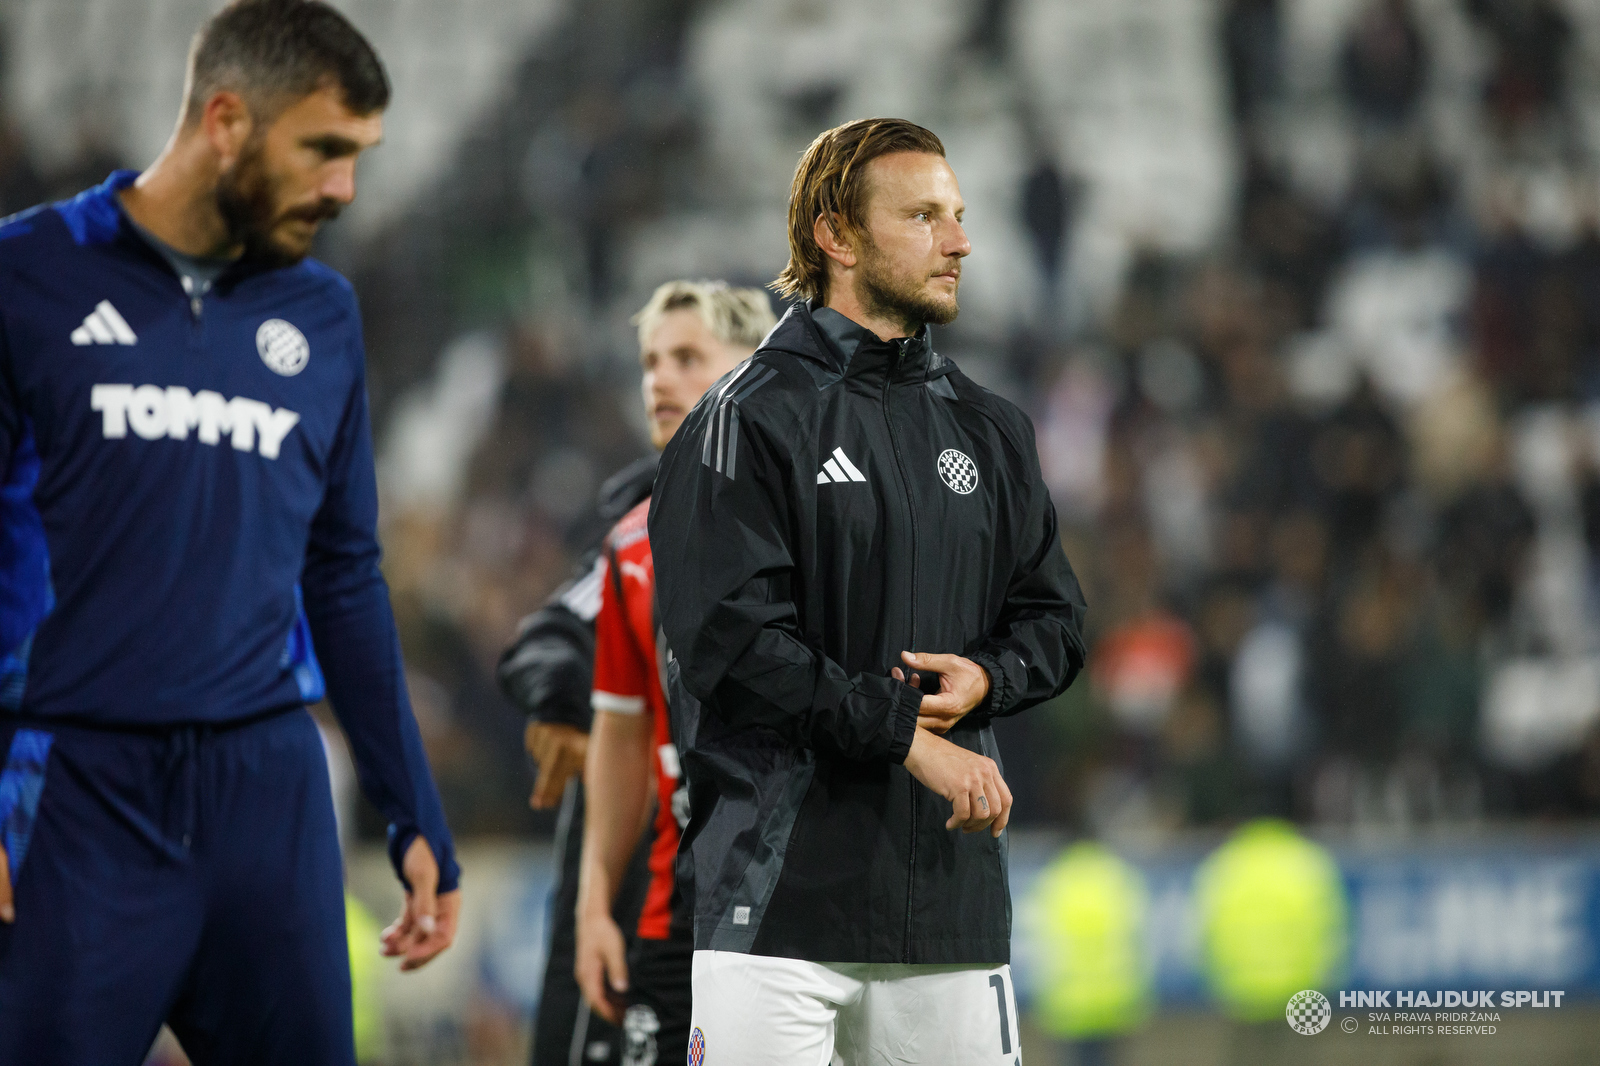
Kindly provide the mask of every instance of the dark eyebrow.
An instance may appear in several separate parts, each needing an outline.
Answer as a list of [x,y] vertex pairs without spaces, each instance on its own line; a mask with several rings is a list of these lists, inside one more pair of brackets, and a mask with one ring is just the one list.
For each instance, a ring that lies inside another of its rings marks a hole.
[[330,157],[338,157],[356,155],[364,148],[361,144],[349,138],[334,134],[315,134],[301,139],[302,146],[318,149]]

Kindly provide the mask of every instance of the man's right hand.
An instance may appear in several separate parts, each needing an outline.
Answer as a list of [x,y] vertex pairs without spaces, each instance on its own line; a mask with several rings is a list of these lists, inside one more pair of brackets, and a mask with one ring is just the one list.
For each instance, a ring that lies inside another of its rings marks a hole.
[[916,730],[904,764],[916,779],[935,792],[953,803],[953,815],[946,823],[946,829],[962,828],[967,833],[989,827],[993,836],[998,837],[1008,823],[1012,796],[993,760],[959,746],[919,726]]
[[580,915],[577,923],[574,973],[580,990],[594,1012],[615,1026],[622,1021],[621,994],[627,992],[628,982],[625,941],[621,930],[610,914],[601,912],[586,916]]
[[533,809],[549,809],[558,805],[570,779],[582,773],[587,752],[588,734],[570,724],[530,721],[525,730],[525,748],[539,766],[539,774],[529,802]]
[[0,842],[0,920],[10,925],[14,920],[14,909],[11,880],[7,853],[2,842]]

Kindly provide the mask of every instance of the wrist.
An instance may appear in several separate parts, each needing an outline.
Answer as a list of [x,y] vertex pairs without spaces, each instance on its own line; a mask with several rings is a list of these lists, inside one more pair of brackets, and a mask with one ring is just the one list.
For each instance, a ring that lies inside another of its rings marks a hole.
[[980,717],[987,717],[1004,710],[1002,696],[1004,691],[1005,679],[1000,661],[996,656],[983,652],[972,654],[971,659],[980,669],[983,675],[982,681],[984,692],[973,709],[973,713]]
[[593,875],[584,871],[580,871],[579,882],[574,909],[575,918],[581,924],[598,916],[610,916],[610,905],[607,899],[608,894]]
[[580,895],[575,911],[575,917],[579,925],[590,923],[598,919],[611,920],[611,908],[598,898],[598,894],[591,894],[587,896]]
[[930,731],[920,726],[914,730],[911,740],[909,749],[903,763],[909,772],[915,775],[919,772],[922,762],[927,756],[931,746],[940,739]]

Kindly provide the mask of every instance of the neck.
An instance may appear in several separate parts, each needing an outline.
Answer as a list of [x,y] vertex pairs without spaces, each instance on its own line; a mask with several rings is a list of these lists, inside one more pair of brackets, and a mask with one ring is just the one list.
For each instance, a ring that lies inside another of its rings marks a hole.
[[119,193],[123,208],[134,222],[172,248],[186,255],[218,259],[236,258],[244,248],[231,237],[216,201],[218,171],[213,154],[200,135],[188,135],[180,128],[158,158],[133,184]]
[[870,331],[882,340],[890,340],[912,336],[921,328],[921,322],[910,322],[881,308],[870,306],[862,300],[854,285],[847,277],[831,277],[825,305]]

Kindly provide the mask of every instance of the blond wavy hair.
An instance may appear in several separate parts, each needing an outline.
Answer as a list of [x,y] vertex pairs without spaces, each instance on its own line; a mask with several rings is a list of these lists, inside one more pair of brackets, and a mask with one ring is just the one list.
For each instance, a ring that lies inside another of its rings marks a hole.
[[709,332],[725,343],[742,347],[756,348],[776,322],[767,293],[762,289],[733,287],[723,281],[696,281],[679,279],[659,285],[646,304],[631,320],[637,328],[641,349],[666,313],[682,309],[696,309]]
[[774,283],[776,288],[785,298],[826,299],[828,279],[827,256],[814,237],[815,219],[825,216],[834,221],[836,235],[842,237],[864,234],[868,184],[865,177],[867,165],[878,157],[898,152],[920,152],[945,156],[944,144],[930,131],[905,119],[876,118],[851,121],[820,134],[805,151],[794,175],[788,209],[789,261]]

